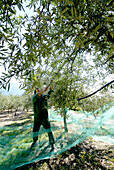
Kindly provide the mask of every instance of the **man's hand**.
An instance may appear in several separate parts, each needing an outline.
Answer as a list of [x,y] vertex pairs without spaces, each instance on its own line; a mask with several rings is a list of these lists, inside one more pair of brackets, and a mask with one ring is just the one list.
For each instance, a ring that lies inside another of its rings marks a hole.
[[50,88],[50,92],[54,92],[53,87],[52,85]]
[[53,86],[51,86],[50,89],[53,90]]

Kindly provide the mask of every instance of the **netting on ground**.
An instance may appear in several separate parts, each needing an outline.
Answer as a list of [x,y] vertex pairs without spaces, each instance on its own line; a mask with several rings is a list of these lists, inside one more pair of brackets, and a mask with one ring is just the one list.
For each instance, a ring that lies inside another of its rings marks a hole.
[[11,169],[12,170],[20,166],[36,161],[55,157],[63,152],[67,150],[86,139],[89,137],[91,137],[96,140],[109,142],[110,143],[114,144],[114,102],[112,102],[102,107],[98,110],[94,112],[78,112],[70,110],[67,113],[67,121],[68,131],[66,134],[64,131],[63,123],[63,119],[57,112],[52,109],[49,110],[49,118],[51,122],[51,125],[55,140],[55,145],[56,149],[54,151],[50,152],[49,144],[48,140],[48,136],[45,129],[41,126],[39,133],[39,138],[37,143],[35,147],[31,150],[30,147],[33,140],[32,139],[33,134],[32,133],[32,124],[16,126],[4,126],[0,127],[0,169],[7,170]]

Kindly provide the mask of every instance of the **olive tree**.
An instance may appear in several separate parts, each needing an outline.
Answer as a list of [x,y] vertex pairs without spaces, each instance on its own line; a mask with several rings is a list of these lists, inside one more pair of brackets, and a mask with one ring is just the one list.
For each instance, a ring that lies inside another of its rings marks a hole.
[[[109,68],[109,72],[113,72],[112,66],[113,52],[113,18],[112,1],[108,0],[100,1],[82,0],[76,1],[72,0],[68,1],[56,0],[52,1],[48,0],[39,0],[41,1],[32,0],[27,3],[27,7],[34,11],[29,20],[26,13],[24,17],[16,15],[15,5],[21,10],[23,9],[23,1],[17,1],[8,1],[6,4],[4,1],[0,4],[3,5],[1,13],[1,22],[4,17],[4,25],[2,21],[2,32],[7,42],[8,52],[4,47],[4,39],[2,38],[2,42],[1,51],[3,50],[1,59],[4,66],[8,67],[7,72],[1,78],[1,86],[6,87],[10,81],[10,79],[14,76],[18,78],[23,78],[25,82],[24,86],[26,87],[26,80],[30,79],[30,81],[35,82],[37,77],[40,79],[45,77],[48,72],[54,73],[54,69],[58,66],[60,71],[67,62],[71,67],[76,59],[80,63],[86,59],[82,57],[85,52],[95,52],[96,57],[92,59],[96,66]],[[78,57],[78,54],[82,54],[80,57]],[[8,31],[7,25],[10,29]],[[45,65],[45,68],[42,66]]]
[[[53,79],[53,84],[56,88],[55,92],[56,96],[63,96],[55,103],[63,102],[64,110],[70,100],[71,103],[75,103],[75,96],[83,97],[84,88],[88,88],[89,85],[93,84],[97,81],[98,75],[103,80],[109,73],[113,73],[113,27],[113,12],[112,5],[113,1],[107,0],[102,1],[82,0],[77,1],[71,0],[36,0],[26,1],[26,7],[32,11],[30,19],[26,14],[23,16],[16,14],[16,5],[20,10],[24,10],[24,6],[23,1],[18,0],[16,1],[9,1],[4,5],[4,1],[0,4],[3,5],[1,19],[2,25],[1,38],[2,46],[0,46],[1,52],[0,57],[1,63],[7,71],[0,77],[0,87],[6,88],[10,89],[10,81],[13,76],[18,79],[22,79],[21,88],[24,88],[28,91],[32,91],[36,85],[41,87],[44,84],[49,84]],[[4,16],[6,16],[4,22],[3,21]],[[75,92],[75,95],[72,93]]]

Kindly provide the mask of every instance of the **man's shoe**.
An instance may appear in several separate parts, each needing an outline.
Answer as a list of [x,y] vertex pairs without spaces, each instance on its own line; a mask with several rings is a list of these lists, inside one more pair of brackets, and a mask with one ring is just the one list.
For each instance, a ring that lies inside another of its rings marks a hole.
[[54,150],[54,146],[52,145],[51,144],[51,148],[50,152],[52,152]]
[[35,147],[36,143],[37,142],[33,142],[30,148],[31,148]]

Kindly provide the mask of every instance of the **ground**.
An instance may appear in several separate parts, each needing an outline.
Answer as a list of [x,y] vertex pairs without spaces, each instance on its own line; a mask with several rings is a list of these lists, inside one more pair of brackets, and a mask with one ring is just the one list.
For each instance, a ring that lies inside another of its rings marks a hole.
[[[113,170],[114,168],[114,145],[104,142],[98,141],[94,141],[90,136],[89,138],[66,151],[61,154],[55,158],[48,159],[39,161],[29,164],[23,166],[16,169],[17,170],[52,170],[50,169],[55,170],[74,170],[72,169],[80,170],[84,169],[85,170],[93,169],[95,170],[99,169],[100,170]],[[0,126],[7,125],[9,125],[13,123],[19,123],[26,124],[31,122],[32,120],[33,113],[32,112],[28,112],[22,111],[17,112],[17,116],[13,116],[16,114],[13,112],[8,113],[7,111],[4,113],[0,113]]]

